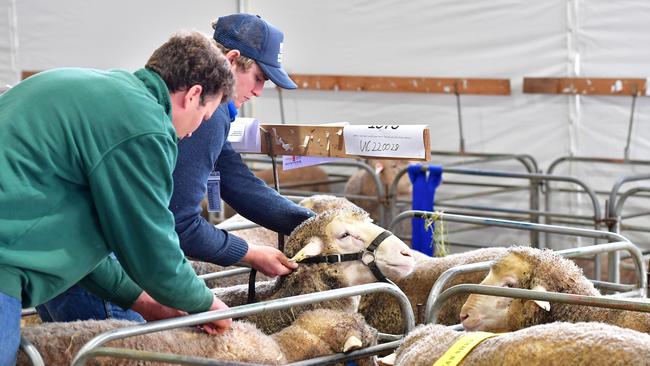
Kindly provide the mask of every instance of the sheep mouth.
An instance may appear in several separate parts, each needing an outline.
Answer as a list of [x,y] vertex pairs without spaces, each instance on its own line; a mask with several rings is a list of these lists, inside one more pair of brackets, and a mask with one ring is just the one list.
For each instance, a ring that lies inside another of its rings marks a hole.
[[479,319],[473,319],[469,321],[464,321],[461,323],[463,327],[466,331],[474,331],[481,330],[482,321]]
[[389,269],[400,274],[401,277],[399,278],[404,277],[411,273],[413,271],[414,267],[413,263],[381,263],[381,267],[385,267],[385,269]]

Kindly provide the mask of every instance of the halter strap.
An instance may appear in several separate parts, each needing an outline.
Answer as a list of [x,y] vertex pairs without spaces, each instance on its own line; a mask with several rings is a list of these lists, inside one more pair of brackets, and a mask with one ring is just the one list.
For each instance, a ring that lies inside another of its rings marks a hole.
[[312,257],[304,259],[299,263],[309,264],[326,263],[332,264],[343,262],[347,261],[360,260],[362,256],[362,253],[352,253],[348,254],[336,254],[320,256]]
[[374,252],[381,243],[387,238],[392,235],[393,235],[390,231],[386,230],[385,230],[383,232],[376,237],[366,249],[368,251]]
[[[387,238],[393,235],[390,231],[384,230],[361,252],[344,254],[335,254],[311,257],[303,259],[300,263],[307,264],[313,264],[324,263],[333,264],[342,262],[359,260],[366,264],[378,281],[385,282],[389,280],[386,278],[378,267],[375,260],[375,252],[379,245]],[[369,258],[368,262],[364,261],[364,256],[368,256]]]

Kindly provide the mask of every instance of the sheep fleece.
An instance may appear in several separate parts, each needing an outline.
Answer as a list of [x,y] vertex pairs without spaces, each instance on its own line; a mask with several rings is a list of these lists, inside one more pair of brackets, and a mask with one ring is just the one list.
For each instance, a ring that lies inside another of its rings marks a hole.
[[[269,336],[263,335],[254,325],[244,322],[233,322],[232,328],[222,335],[209,335],[195,328],[184,328],[132,337],[109,342],[104,346],[171,353],[182,355],[197,355],[224,360],[273,364],[284,363],[283,354],[277,343]],[[88,320],[67,323],[63,326],[59,323],[46,323],[36,327],[27,327],[22,330],[22,335],[33,343],[40,352],[47,366],[68,365],[82,346],[99,333],[136,324],[132,322],[120,320]],[[100,358],[87,361],[86,365],[141,365],[142,361]],[[19,353],[18,365],[31,365],[23,353]]]
[[[463,366],[522,365],[520,366],[572,365],[597,366],[650,365],[650,335],[601,323],[566,323],[558,322],[528,328],[485,340],[470,352],[462,362]],[[431,366],[463,334],[440,325],[429,324],[420,326],[410,333],[396,352],[397,356],[395,366],[407,365],[412,366]]]

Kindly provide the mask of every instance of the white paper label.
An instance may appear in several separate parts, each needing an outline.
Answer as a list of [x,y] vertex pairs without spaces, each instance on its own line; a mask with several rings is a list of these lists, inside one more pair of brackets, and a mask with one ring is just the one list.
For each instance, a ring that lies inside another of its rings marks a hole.
[[344,127],[344,134],[346,154],[355,155],[421,159],[426,157],[423,133],[427,125],[353,125]]
[[230,142],[234,150],[238,152],[248,152],[257,153],[261,152],[261,141],[259,129],[259,121],[253,118],[236,118],[231,124],[227,140]]
[[246,128],[246,124],[244,123],[237,123],[237,120],[232,123],[231,124],[228,137],[228,141],[233,142],[240,142],[243,140]]
[[347,158],[331,158],[321,157],[299,156],[294,156],[286,155],[282,157],[283,161],[283,170],[288,170],[320,164],[329,162],[338,161],[347,161],[352,160]]

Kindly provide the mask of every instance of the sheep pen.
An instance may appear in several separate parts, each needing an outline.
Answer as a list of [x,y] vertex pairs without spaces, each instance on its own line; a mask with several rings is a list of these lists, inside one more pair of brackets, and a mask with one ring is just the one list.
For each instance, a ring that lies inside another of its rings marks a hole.
[[[500,332],[517,330],[534,325],[558,321],[571,322],[581,322],[594,321],[607,323],[648,333],[650,332],[650,313],[625,310],[611,309],[563,303],[550,303],[543,301],[537,301],[473,294],[471,294],[462,309],[461,318],[464,328],[468,330],[480,330]],[[494,261],[488,274],[480,284],[573,294],[595,296],[601,295],[590,280],[584,276],[581,269],[573,262],[548,249],[543,250],[525,247],[511,247],[503,256]]]
[[[462,361],[462,366],[522,365],[529,366],[556,365],[605,366],[648,365],[650,358],[650,335],[602,323],[572,323],[559,322],[535,326],[510,333],[504,333],[486,340],[476,346]],[[419,326],[409,333],[395,353],[395,366],[431,366],[463,335],[468,333],[453,330],[441,325],[428,324]]]
[[[169,353],[231,361],[278,365],[336,353],[345,352],[376,344],[376,331],[367,325],[360,315],[323,309],[302,313],[292,325],[270,336],[263,333],[252,324],[237,320],[226,333],[219,335],[210,335],[196,328],[179,328],[109,341],[106,346],[138,350]],[[133,322],[121,320],[88,320],[66,323],[48,323],[23,329],[22,333],[39,351],[46,365],[50,366],[69,365],[81,347],[96,335],[110,330],[138,324]],[[141,365],[142,361],[102,357],[89,360],[88,364],[105,366],[122,365]],[[17,365],[31,365],[24,353],[19,352]],[[161,363],[146,363],[154,366]]]

